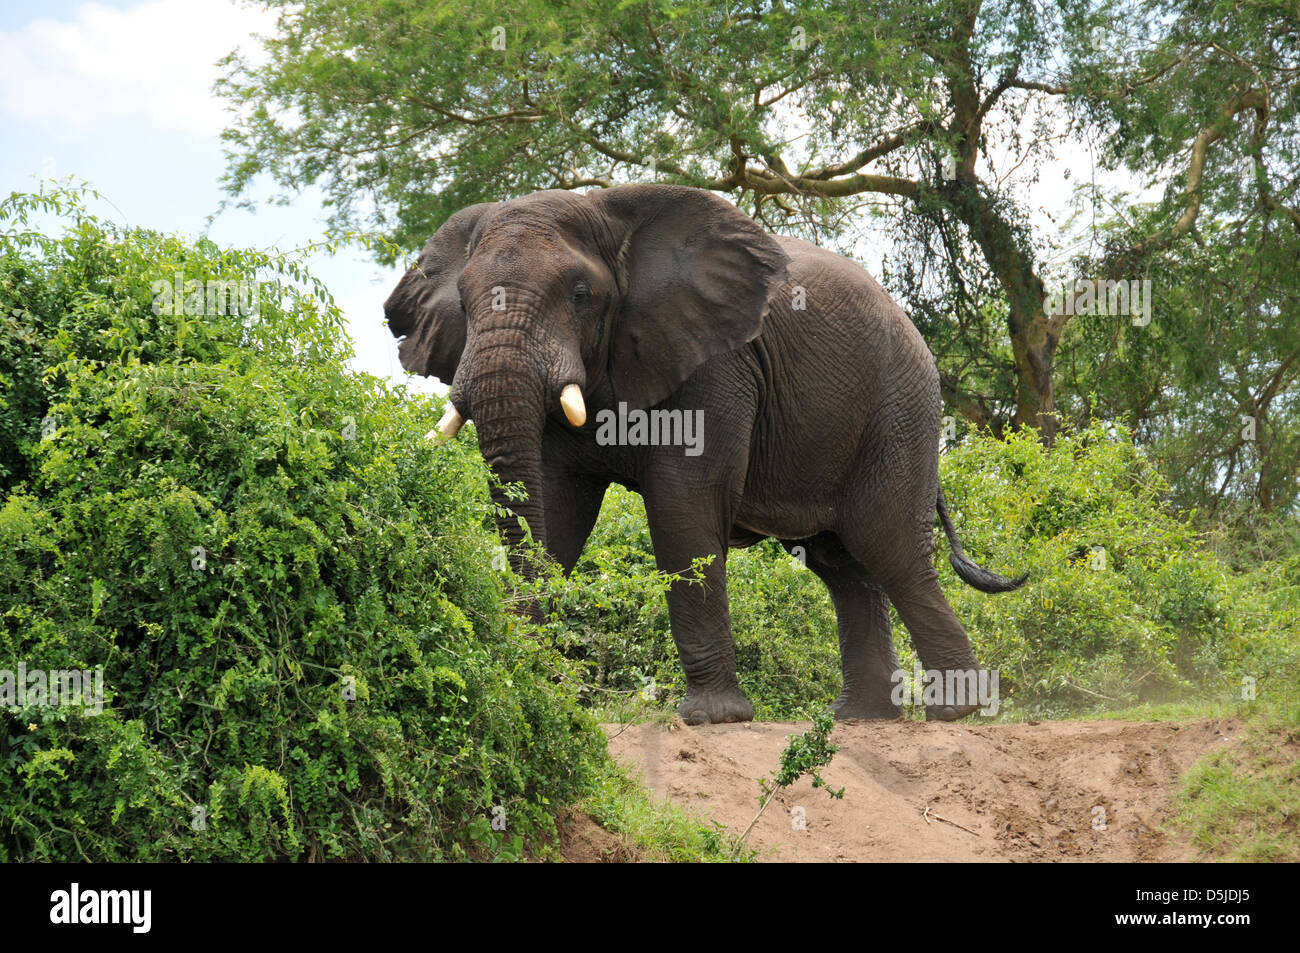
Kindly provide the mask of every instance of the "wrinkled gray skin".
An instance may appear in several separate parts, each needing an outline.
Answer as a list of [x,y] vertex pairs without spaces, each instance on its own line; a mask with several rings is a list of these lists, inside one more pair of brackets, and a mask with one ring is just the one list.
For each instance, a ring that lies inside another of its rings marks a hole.
[[[937,475],[940,398],[936,365],[923,340],[899,306],[856,264],[800,240],[770,236],[728,202],[708,192],[672,186],[630,186],[587,193],[552,191],[462,209],[440,228],[384,305],[405,369],[451,382],[450,400],[475,425],[483,457],[504,482],[524,484],[527,502],[496,501],[513,509],[567,572],[573,568],[592,529],[608,484],[616,482],[643,494],[658,566],[663,572],[687,572],[696,557],[714,556],[703,585],[677,583],[668,595],[671,625],[689,687],[678,711],[690,724],[751,720],[754,709],[738,686],[726,590],[726,550],[771,537],[806,551],[806,565],[826,583],[837,611],[844,689],[833,706],[839,718],[894,718],[901,712],[890,698],[898,663],[890,635],[889,600],[897,607],[926,670],[970,670],[978,667],[966,634],[939,588],[932,560],[934,517],[939,507],[960,577],[984,591],[1003,591],[1020,584],[985,571],[965,557],[943,509]],[[597,412],[618,404],[704,412],[703,453],[690,457],[681,446],[599,446]],[[581,386],[588,422],[575,429],[560,409],[559,394],[571,382]],[[499,527],[517,562],[522,531],[517,520],[503,519]],[[936,706],[928,717],[949,720],[976,709]]]

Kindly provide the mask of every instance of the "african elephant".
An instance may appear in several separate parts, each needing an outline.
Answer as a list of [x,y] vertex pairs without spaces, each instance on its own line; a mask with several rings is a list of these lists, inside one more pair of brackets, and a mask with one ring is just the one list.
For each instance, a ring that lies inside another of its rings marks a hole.
[[[1007,591],[1022,583],[985,571],[964,555],[938,484],[939,380],[933,356],[906,315],[873,278],[853,262],[798,239],[771,236],[725,199],[705,191],[675,186],[632,185],[588,192],[548,191],[462,209],[441,226],[383,306],[404,369],[450,381],[450,405],[437,430],[446,439],[473,418],[484,458],[503,482],[523,484],[528,500],[512,503],[498,486],[493,499],[514,511],[566,572],[576,564],[610,483],[621,483],[644,497],[657,565],[667,573],[688,573],[697,557],[713,556],[699,583],[676,582],[668,593],[671,628],[688,682],[678,713],[691,724],[751,720],[754,709],[738,685],[726,590],[726,550],[774,537],[788,549],[803,546],[807,566],[826,583],[836,609],[844,688],[833,706],[838,717],[894,718],[901,712],[891,692],[898,667],[887,610],[892,599],[927,671],[979,672],[967,635],[940,589],[932,557],[936,508],[951,545],[950,560],[962,580],[985,592]],[[523,531],[517,519],[503,518],[498,526],[518,567]],[[926,716],[948,721],[972,713],[979,705],[935,704]],[[700,426],[693,445],[684,437],[687,422]]]

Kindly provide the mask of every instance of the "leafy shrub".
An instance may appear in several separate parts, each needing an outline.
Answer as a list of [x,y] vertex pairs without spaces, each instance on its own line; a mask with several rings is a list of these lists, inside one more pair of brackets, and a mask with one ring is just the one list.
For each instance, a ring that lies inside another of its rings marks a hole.
[[963,541],[973,557],[1003,571],[1029,571],[1030,583],[1015,593],[989,597],[960,584],[946,563],[941,566],[941,584],[969,631],[983,664],[1001,669],[1003,695],[1012,687],[1011,701],[1030,712],[1047,713],[1121,707],[1140,702],[1240,691],[1242,677],[1258,669],[1263,657],[1280,658],[1294,647],[1297,612],[1275,619],[1277,631],[1269,636],[1251,624],[1248,607],[1264,594],[1255,577],[1233,574],[1192,528],[1191,520],[1173,517],[1167,509],[1168,484],[1126,434],[1095,423],[1085,431],[1062,436],[1052,450],[1044,449],[1031,434],[1013,434],[1003,441],[975,435],[945,456],[940,472]]
[[[0,361],[6,396],[0,428],[0,669],[103,669],[104,713],[35,704],[0,708],[0,860],[408,859],[520,854],[554,842],[554,811],[587,790],[594,765],[604,770],[603,738],[577,703],[569,663],[504,612],[481,460],[471,446],[433,447],[421,438],[438,407],[345,368],[348,350],[338,311],[291,259],[108,227],[71,209],[75,224],[58,240],[13,227],[0,235],[0,308],[6,331]],[[267,278],[257,315],[155,313],[153,281]],[[38,201],[16,195],[3,203],[0,225],[17,223]]]

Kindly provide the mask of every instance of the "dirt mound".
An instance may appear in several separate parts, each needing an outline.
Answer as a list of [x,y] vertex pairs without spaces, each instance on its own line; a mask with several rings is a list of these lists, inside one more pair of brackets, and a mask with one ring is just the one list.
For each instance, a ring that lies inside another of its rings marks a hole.
[[[846,722],[837,724],[832,739],[840,750],[822,775],[832,788],[845,788],[843,800],[834,800],[804,779],[781,793],[749,836],[765,861],[1171,861],[1196,859],[1187,838],[1161,831],[1179,775],[1204,754],[1239,737],[1242,726],[1232,718],[1183,723],[1094,721],[989,725],[910,722]],[[757,723],[689,728],[679,722],[668,729],[652,724],[607,726],[611,752],[638,772],[655,793],[739,835],[757,811],[758,779],[774,771],[789,734],[807,730],[808,724]],[[589,832],[567,856],[575,860],[622,859],[609,843]]]
[[618,836],[602,828],[589,816],[579,812],[567,811],[559,818],[560,852],[565,861],[579,863],[616,862],[633,862],[639,859],[635,851]]

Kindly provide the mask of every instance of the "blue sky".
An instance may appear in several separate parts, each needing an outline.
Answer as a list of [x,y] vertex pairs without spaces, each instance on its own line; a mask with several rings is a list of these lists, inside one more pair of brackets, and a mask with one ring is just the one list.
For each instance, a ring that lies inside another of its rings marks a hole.
[[[325,215],[317,194],[307,193],[288,207],[262,205],[254,212],[228,208],[208,227],[205,222],[224,198],[218,183],[225,165],[219,136],[225,119],[223,103],[211,95],[216,60],[272,22],[266,13],[222,0],[97,0],[93,2],[4,0],[0,10],[0,191],[32,191],[41,177],[70,175],[87,180],[111,203],[95,206],[96,213],[114,221],[192,236],[205,234],[222,245],[291,249],[322,239]],[[400,276],[400,268],[380,268],[361,251],[312,258],[311,270],[329,286],[349,322],[359,369],[433,391],[442,387],[405,375],[397,361],[395,343],[382,322],[382,302]]]

